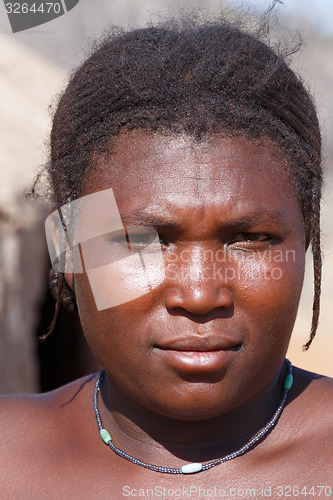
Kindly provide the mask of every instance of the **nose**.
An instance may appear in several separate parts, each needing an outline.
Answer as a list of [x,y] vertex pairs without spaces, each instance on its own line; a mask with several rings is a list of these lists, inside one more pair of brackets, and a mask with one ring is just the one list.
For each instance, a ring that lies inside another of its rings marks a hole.
[[174,259],[168,266],[165,295],[165,305],[170,310],[182,310],[192,314],[202,316],[217,310],[231,311],[234,304],[231,275],[234,276],[234,273],[230,273],[231,270],[230,265],[216,260],[215,253],[204,248],[192,246],[174,254]]

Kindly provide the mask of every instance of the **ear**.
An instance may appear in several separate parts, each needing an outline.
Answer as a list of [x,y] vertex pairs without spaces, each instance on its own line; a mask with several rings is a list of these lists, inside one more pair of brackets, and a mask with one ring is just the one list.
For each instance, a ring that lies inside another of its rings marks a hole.
[[75,293],[75,274],[78,273],[86,272],[83,260],[81,245],[79,244],[74,246],[74,250],[73,248],[67,240],[65,263],[65,268],[64,277],[67,284],[71,290]]
[[65,280],[69,288],[74,292],[75,292],[74,277],[74,273],[72,272],[65,272],[64,275]]
[[74,291],[74,272],[82,272],[80,253],[77,245],[73,248],[69,240],[66,228],[64,226],[60,217],[58,210],[56,210],[50,214],[46,220],[45,225],[46,236],[47,244],[52,266],[59,272],[64,273],[65,279],[69,287]]

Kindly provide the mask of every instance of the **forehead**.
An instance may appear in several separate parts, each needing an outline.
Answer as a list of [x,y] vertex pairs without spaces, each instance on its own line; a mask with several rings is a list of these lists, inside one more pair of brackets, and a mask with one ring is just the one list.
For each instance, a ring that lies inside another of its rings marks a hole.
[[83,194],[87,194],[111,187],[114,191],[118,205],[123,209],[135,206],[141,208],[159,206],[165,210],[174,207],[182,208],[206,205],[214,206],[229,205],[240,206],[255,203],[259,205],[283,205],[286,198],[296,200],[289,174],[288,162],[276,145],[268,139],[250,139],[242,137],[228,137],[217,134],[204,141],[198,142],[186,135],[178,136],[134,130],[118,136],[112,145],[112,151],[103,158],[96,161],[86,179]]

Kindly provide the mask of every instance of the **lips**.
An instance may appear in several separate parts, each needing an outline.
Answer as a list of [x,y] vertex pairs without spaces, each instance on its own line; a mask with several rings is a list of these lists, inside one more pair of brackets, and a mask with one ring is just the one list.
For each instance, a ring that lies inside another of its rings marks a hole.
[[189,351],[199,351],[203,352],[223,350],[239,350],[242,342],[226,337],[220,337],[218,334],[206,336],[202,335],[185,335],[181,337],[167,340],[155,346],[158,348],[164,350]]
[[216,335],[210,336],[197,336],[189,335],[189,336],[167,340],[160,345],[156,345],[155,348],[162,361],[178,372],[198,374],[213,374],[225,372],[228,364],[241,348],[241,343],[232,339]]

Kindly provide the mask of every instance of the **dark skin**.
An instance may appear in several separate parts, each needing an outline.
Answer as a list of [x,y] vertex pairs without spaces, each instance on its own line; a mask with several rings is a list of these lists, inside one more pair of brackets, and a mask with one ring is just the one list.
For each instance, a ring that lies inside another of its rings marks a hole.
[[[118,447],[145,461],[160,465],[179,467],[188,462],[207,461],[238,449],[270,419],[281,399],[283,380],[286,374],[284,359],[296,315],[303,279],[307,240],[298,200],[287,172],[288,161],[271,141],[215,136],[199,144],[188,137],[176,137],[139,131],[119,135],[109,160],[99,160],[85,179],[82,196],[112,187],[122,217],[128,226],[153,227],[160,237],[165,277],[155,282],[148,293],[115,307],[98,312],[86,273],[75,275],[75,289],[82,325],[91,348],[106,371],[100,402],[102,420]],[[5,471],[0,498],[122,498],[124,485],[134,488],[194,486],[228,488],[255,488],[258,498],[262,487],[330,485],[332,434],[332,380],[294,368],[294,384],[289,394],[287,404],[276,427],[262,442],[243,456],[205,472],[190,476],[165,476],[142,468],[116,456],[100,439],[92,407],[92,396],[95,377],[88,377],[45,395],[2,398],[0,414],[3,432],[0,470]],[[238,269],[231,279],[214,272],[214,263],[222,269]],[[275,261],[268,252],[282,256],[291,251],[294,258]],[[219,261],[220,249],[228,256],[228,263]],[[67,273],[66,278],[71,286],[74,277]],[[101,285],[109,293],[106,279]],[[181,264],[186,269],[185,277],[180,271]],[[277,499],[277,490],[270,496]]]

